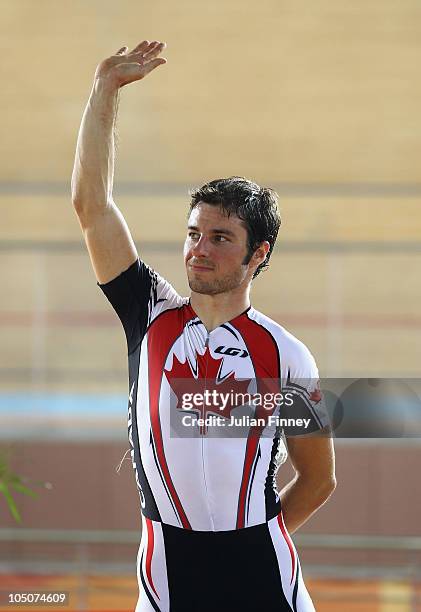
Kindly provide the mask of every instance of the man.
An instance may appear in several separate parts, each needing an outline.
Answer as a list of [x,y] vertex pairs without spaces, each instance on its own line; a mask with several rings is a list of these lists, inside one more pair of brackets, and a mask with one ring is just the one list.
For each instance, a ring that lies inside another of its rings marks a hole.
[[[99,64],[80,130],[72,179],[72,197],[99,285],[122,320],[127,340],[129,360],[129,437],[142,510],[142,537],[136,566],[140,591],[136,612],[153,610],[177,612],[315,610],[301,576],[299,561],[290,535],[324,503],[335,487],[333,446],[329,436],[289,436],[288,451],[297,476],[278,494],[275,479],[282,444],[278,426],[271,428],[268,419],[284,409],[275,406],[268,410],[257,403],[254,414],[264,418],[244,427],[241,434],[220,434],[224,426],[250,406],[232,401],[210,405],[196,392],[247,391],[254,388],[253,399],[269,391],[292,390],[300,401],[298,412],[307,411],[315,427],[325,432],[328,424],[316,385],[318,377],[315,361],[306,347],[283,328],[250,306],[249,294],[252,279],[268,264],[280,223],[274,192],[238,176],[212,181],[192,193],[184,258],[191,296],[182,299],[166,281],[139,259],[131,234],[112,197],[114,165],[114,128],[120,87],[143,78],[166,60],[160,57],[165,43],[143,41],[129,53],[126,46]],[[213,427],[205,418],[220,412],[222,425]],[[186,415],[197,418],[187,436]],[[186,399],[197,399],[197,404],[180,405]]]

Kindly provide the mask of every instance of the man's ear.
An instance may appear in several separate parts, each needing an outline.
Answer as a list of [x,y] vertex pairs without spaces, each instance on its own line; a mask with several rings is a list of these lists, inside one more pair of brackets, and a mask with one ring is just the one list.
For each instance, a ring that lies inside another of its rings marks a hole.
[[254,252],[252,258],[253,265],[254,264],[256,264],[256,268],[262,263],[264,262],[268,253],[270,249],[270,243],[267,241],[263,241]]

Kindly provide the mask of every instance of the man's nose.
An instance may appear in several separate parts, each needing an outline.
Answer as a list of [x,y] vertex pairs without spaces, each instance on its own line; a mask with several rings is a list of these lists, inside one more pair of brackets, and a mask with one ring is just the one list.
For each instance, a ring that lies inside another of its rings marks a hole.
[[195,256],[200,257],[206,257],[209,253],[209,241],[206,236],[202,235],[192,248],[192,254]]

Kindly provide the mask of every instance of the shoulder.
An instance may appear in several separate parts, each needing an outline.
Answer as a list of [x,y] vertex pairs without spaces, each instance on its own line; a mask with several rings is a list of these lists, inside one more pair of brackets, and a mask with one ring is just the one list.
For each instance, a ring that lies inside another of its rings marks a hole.
[[250,320],[262,327],[271,335],[278,348],[280,356],[282,369],[290,369],[298,373],[299,369],[304,374],[309,374],[316,375],[317,368],[314,357],[306,345],[284,327],[269,317],[253,308],[247,313]]

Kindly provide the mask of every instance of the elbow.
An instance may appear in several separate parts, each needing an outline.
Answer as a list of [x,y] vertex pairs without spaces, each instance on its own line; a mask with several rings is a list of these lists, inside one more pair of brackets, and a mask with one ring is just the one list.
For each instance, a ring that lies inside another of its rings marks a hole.
[[71,180],[71,199],[73,207],[77,215],[80,216],[83,212],[86,207],[86,198],[81,187],[80,183],[73,172]]
[[97,204],[98,200],[92,199],[88,199],[84,197],[77,197],[72,195],[72,204],[83,230],[93,226],[100,216],[104,215],[108,207],[105,203]]
[[87,218],[86,206],[83,201],[78,198],[76,198],[72,196],[72,202],[73,208],[79,220],[79,222],[83,230],[88,225]]
[[83,232],[89,228],[92,224],[93,212],[86,204],[87,203],[79,199],[72,198],[73,208],[77,216],[80,225]]
[[337,480],[335,475],[332,475],[329,480],[328,483],[328,493],[329,497],[335,490],[337,485]]
[[298,475],[297,484],[301,481],[300,489],[302,487],[303,494],[310,509],[311,506],[312,511],[316,511],[320,507],[330,498],[337,486],[337,481],[335,475],[330,473],[324,474],[319,473],[315,474],[314,473],[310,476]]
[[80,191],[80,187],[75,169],[74,169],[72,174],[70,187],[71,193],[71,200],[76,213],[81,209],[82,205],[82,200]]
[[336,476],[333,474],[323,480],[323,481],[320,485],[318,493],[320,497],[320,503],[322,504],[326,502],[330,497],[336,489],[337,483]]
[[83,203],[80,198],[72,194],[72,204],[75,211],[78,216],[82,215],[83,213],[84,208]]
[[335,490],[337,483],[335,475],[329,474],[323,476],[319,474],[308,481],[307,485],[308,497],[312,506],[316,509],[323,505],[328,500]]

